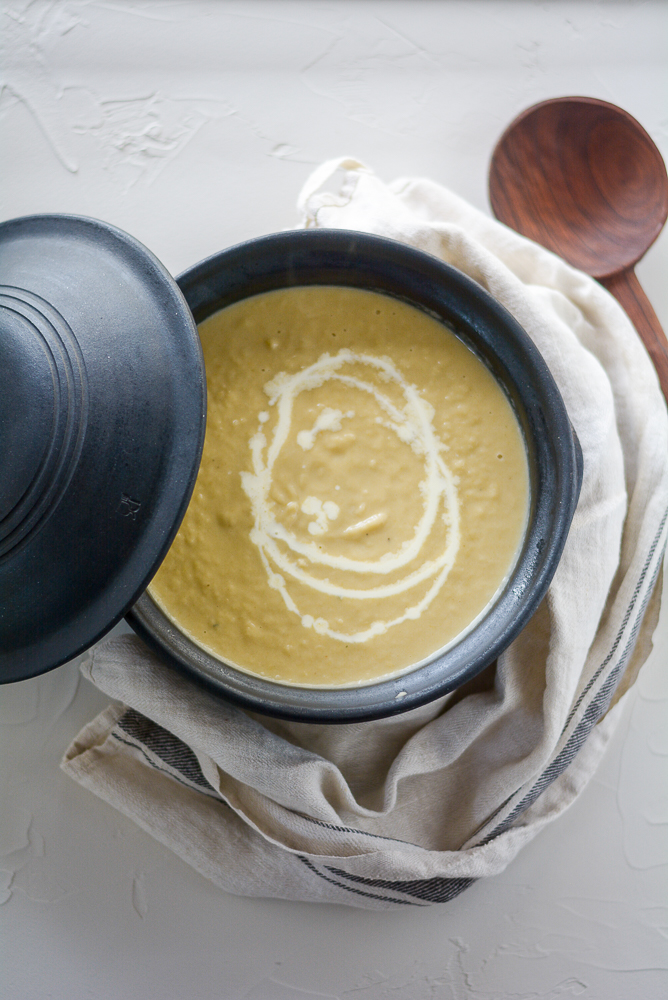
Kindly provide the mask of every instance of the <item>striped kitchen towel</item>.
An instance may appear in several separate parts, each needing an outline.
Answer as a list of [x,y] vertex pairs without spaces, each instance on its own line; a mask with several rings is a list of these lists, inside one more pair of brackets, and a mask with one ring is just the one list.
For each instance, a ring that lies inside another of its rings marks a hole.
[[449,901],[476,879],[500,873],[529,839],[572,804],[593,773],[619,717],[624,696],[649,652],[660,601],[660,569],[668,531],[668,419],[654,370],[625,313],[601,286],[548,252],[497,223],[433,182],[413,179],[386,184],[354,159],[324,163],[308,181],[299,201],[303,225],[356,229],[400,240],[432,253],[468,274],[507,307],[535,341],[559,385],[584,454],[584,481],[568,541],[547,596],[522,634],[498,660],[470,684],[431,704],[392,719],[342,726],[307,725],[263,718],[216,699],[160,662],[136,637],[125,635],[97,644],[82,668],[85,676],[116,702],[81,731],[65,755],[63,769],[83,785],[118,808],[222,888],[239,894],[342,903],[375,909]]

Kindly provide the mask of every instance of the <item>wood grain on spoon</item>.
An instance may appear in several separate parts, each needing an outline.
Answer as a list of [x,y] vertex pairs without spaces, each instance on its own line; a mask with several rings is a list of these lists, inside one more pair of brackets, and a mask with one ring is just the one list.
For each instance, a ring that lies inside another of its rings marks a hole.
[[668,176],[660,152],[640,124],[624,110],[595,98],[571,97],[545,101],[522,112],[502,135],[492,155],[489,179],[490,203],[497,219],[558,254],[568,262],[599,280],[619,301],[635,325],[655,365],[664,395],[668,400],[668,343],[657,317],[632,268],[659,235],[668,215]]

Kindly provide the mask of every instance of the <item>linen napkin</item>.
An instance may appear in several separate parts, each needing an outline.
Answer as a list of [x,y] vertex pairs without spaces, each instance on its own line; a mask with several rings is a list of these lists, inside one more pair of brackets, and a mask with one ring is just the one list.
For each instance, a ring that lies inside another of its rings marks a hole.
[[621,699],[649,652],[660,601],[657,579],[668,532],[668,419],[653,367],[627,316],[602,287],[552,254],[526,240],[429,180],[403,179],[387,185],[355,159],[324,163],[308,181],[298,201],[303,226],[355,229],[390,237],[427,251],[464,271],[507,307],[534,340],[558,383],[584,454],[584,477],[580,500],[562,558],[547,596],[530,622],[498,662],[468,685],[430,705],[391,719],[343,726],[310,725],[271,720],[216,700],[159,661],[136,636],[123,636],[96,645],[83,667],[84,675],[116,702],[82,730],[67,751],[62,766],[67,774],[126,814],[223,889],[239,894],[344,903],[373,910],[448,901],[477,879],[501,872],[525,843],[572,804],[593,773],[620,715]]

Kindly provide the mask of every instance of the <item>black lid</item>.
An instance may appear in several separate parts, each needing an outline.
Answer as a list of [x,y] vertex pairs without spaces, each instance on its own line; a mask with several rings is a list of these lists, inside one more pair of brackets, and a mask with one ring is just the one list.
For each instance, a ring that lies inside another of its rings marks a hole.
[[136,240],[114,227],[93,219],[56,215],[21,218],[0,225],[0,682],[16,681],[45,672],[84,650],[113,626],[141,594],[164,557],[185,512],[197,474],[205,430],[206,387],[201,349],[193,318],[179,288],[160,262]]

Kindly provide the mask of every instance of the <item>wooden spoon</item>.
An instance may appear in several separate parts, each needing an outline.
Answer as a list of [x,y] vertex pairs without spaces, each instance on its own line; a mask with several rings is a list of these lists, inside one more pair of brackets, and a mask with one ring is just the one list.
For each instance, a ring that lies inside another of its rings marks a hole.
[[519,115],[502,135],[492,155],[489,177],[490,202],[495,216],[511,228],[550,249],[576,267],[596,278],[615,296],[634,323],[656,367],[664,395],[668,400],[668,343],[656,315],[635,274],[633,268],[660,233],[668,215],[668,178],[661,154],[641,125],[628,113],[614,105],[589,97],[566,97],[538,103]]

